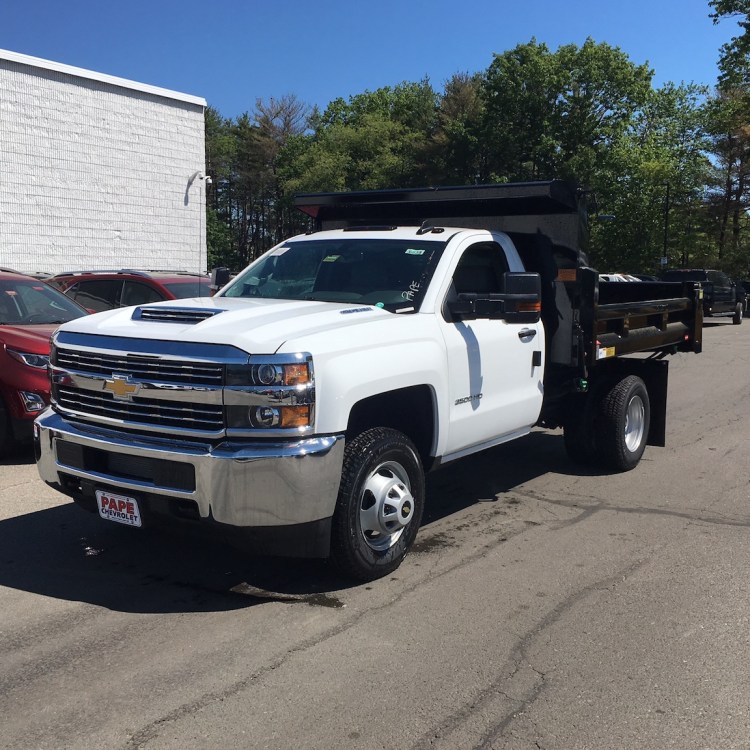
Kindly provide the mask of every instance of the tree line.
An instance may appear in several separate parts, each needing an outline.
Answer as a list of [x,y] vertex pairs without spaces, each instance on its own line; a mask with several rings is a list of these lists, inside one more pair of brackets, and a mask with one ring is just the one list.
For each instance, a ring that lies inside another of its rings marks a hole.
[[308,228],[307,219],[291,207],[296,193],[496,183],[561,178],[575,181],[594,195],[597,209],[592,215],[590,257],[594,266],[603,271],[657,273],[665,257],[669,267],[696,266],[720,267],[735,277],[750,278],[750,262],[747,207],[750,194],[750,0],[709,0],[709,11],[714,23],[729,17],[737,19],[740,32],[719,51],[719,78],[714,89],[689,83],[653,85],[654,70],[635,63],[621,49],[590,39],[553,50],[534,39],[494,56],[485,72],[454,74],[439,91],[426,79],[335,99],[323,110],[308,107],[294,95],[256,101],[254,111],[229,120],[209,106],[206,111],[206,165],[212,180],[207,193],[207,241],[210,266],[224,265],[237,270],[283,239]]

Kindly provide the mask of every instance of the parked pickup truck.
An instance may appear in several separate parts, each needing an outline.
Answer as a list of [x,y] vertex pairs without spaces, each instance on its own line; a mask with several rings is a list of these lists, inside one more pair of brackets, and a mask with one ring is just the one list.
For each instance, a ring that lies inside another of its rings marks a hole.
[[52,405],[35,423],[39,474],[47,483],[108,520],[137,527],[161,521],[212,525],[241,536],[257,552],[333,558],[347,575],[363,581],[386,575],[399,565],[415,539],[425,503],[425,470],[525,435],[536,425],[563,429],[565,445],[574,461],[593,462],[615,471],[634,469],[648,444],[664,445],[669,354],[701,350],[702,309],[699,285],[637,282],[600,285],[580,242],[586,219],[584,194],[566,182],[554,182],[298,196],[297,207],[314,218],[314,230],[273,247],[212,298],[171,301],[105,312],[63,325],[54,339],[51,357]]
[[704,317],[721,316],[731,316],[733,325],[738,325],[742,323],[745,307],[745,301],[746,293],[743,286],[734,281],[723,271],[708,269],[691,269],[682,268],[667,270],[661,274],[662,280],[675,282],[686,281],[700,282],[703,292]]

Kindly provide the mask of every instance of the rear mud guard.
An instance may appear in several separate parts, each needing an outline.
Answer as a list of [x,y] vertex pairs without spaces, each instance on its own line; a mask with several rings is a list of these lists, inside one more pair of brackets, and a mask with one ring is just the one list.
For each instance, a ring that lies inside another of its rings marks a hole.
[[[629,375],[639,376],[644,382],[648,391],[651,412],[649,433],[646,444],[664,448],[666,441],[666,417],[669,362],[665,359],[661,360],[651,359],[617,358],[607,363],[606,379],[610,381],[619,380]],[[594,378],[599,373],[593,372]]]

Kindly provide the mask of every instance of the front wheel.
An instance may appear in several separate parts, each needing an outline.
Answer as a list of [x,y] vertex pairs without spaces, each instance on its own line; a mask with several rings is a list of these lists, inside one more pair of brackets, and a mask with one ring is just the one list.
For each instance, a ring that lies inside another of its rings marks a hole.
[[425,485],[422,465],[412,441],[400,432],[389,428],[373,428],[360,434],[346,446],[341,481],[332,528],[331,556],[344,574],[359,581],[370,581],[386,575],[398,568],[415,539],[421,519],[424,503]]
[[615,384],[604,396],[599,405],[598,432],[597,448],[602,462],[606,467],[620,471],[627,471],[633,469],[641,459],[646,446],[650,424],[650,403],[647,389],[642,379],[632,375],[624,378]]

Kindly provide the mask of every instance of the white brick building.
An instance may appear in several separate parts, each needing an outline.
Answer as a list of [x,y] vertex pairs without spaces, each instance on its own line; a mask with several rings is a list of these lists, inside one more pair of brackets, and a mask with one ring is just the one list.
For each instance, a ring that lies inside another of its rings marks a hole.
[[79,270],[86,268],[128,268],[206,271],[204,155],[204,99],[11,52],[0,50],[0,265],[28,272]]

